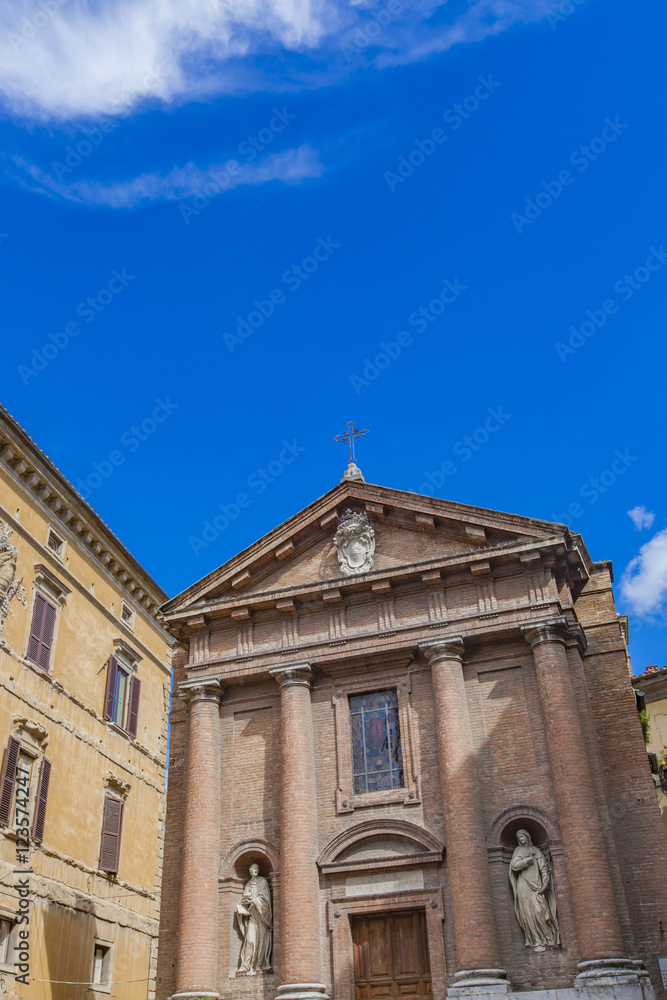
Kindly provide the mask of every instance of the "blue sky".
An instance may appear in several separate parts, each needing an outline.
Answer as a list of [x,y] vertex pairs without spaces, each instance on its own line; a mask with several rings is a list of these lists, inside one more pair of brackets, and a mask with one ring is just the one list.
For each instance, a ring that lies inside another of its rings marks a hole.
[[[667,14],[658,0],[631,6],[629,0],[503,0],[333,3],[328,0],[137,0],[101,5],[72,0],[1,4],[2,176],[0,226],[5,309],[1,400],[169,593],[181,590],[335,485],[344,469],[346,452],[332,440],[350,418],[371,431],[359,447],[359,462],[369,482],[541,518],[568,521],[584,537],[593,559],[613,559],[619,609],[630,613],[633,669],[664,661],[667,544],[663,402],[667,241],[664,205],[663,43]],[[241,492],[251,501],[214,539],[203,527]]]

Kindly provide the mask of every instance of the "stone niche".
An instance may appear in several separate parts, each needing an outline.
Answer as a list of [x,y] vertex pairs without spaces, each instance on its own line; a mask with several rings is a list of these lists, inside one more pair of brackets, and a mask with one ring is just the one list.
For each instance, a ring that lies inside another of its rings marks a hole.
[[263,974],[254,979],[238,972],[242,941],[242,937],[237,921],[236,906],[240,902],[244,887],[249,878],[250,865],[257,864],[259,868],[259,874],[268,880],[271,891],[273,914],[273,932],[274,944],[272,964],[274,970],[276,965],[276,945],[279,935],[279,899],[278,882],[279,856],[275,847],[264,841],[253,841],[241,844],[228,854],[223,863],[219,880],[221,925],[220,930],[221,936],[225,934],[224,921],[228,924],[228,977],[237,981],[240,987],[247,980],[248,984],[262,980],[273,980],[273,972]]

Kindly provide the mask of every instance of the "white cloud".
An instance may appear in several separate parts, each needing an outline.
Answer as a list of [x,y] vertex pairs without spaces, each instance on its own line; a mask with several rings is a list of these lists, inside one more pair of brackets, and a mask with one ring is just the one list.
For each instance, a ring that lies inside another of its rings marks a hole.
[[635,526],[635,530],[641,530],[650,528],[655,520],[655,514],[649,511],[643,506],[636,506],[627,512]]
[[640,548],[639,555],[632,559],[623,574],[620,584],[620,590],[622,597],[636,614],[644,618],[651,618],[657,613],[664,613],[667,608],[667,529],[663,529]]
[[242,165],[238,173],[230,174],[225,163],[212,165],[203,169],[192,163],[172,169],[167,174],[146,173],[129,180],[108,183],[88,180],[80,180],[62,184],[36,166],[15,157],[13,161],[21,172],[14,175],[25,187],[42,194],[56,194],[71,201],[92,206],[103,206],[113,208],[132,208],[145,202],[163,200],[180,200],[205,189],[213,196],[241,185],[257,185],[276,180],[286,183],[297,183],[303,179],[322,176],[323,167],[315,151],[306,144],[297,148],[269,156],[255,164]]
[[[350,71],[342,56],[341,43],[369,23],[375,29],[359,47],[359,59],[373,59],[378,65],[424,58],[434,52],[506,30],[511,24],[537,20],[554,8],[555,0],[470,0],[463,14],[437,27],[429,19],[445,10],[440,0],[403,0],[402,13],[376,31],[379,22],[371,16],[386,7],[386,0],[189,0],[20,0],[0,0],[0,92],[10,113],[41,121],[72,121],[134,108],[144,97],[169,103],[216,94],[239,93],[262,86],[274,89],[319,85]],[[298,55],[292,64],[285,57],[290,51]],[[259,61],[257,55],[282,56]]]

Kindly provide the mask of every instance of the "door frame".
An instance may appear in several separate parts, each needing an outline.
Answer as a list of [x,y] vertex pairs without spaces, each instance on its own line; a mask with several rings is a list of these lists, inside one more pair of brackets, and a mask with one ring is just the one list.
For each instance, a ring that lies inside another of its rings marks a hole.
[[442,927],[444,912],[441,888],[410,890],[373,896],[336,899],[330,900],[328,906],[328,922],[332,937],[333,983],[335,1000],[354,1000],[355,990],[354,956],[350,917],[404,910],[424,909],[425,913],[427,938],[433,993],[434,997],[444,997],[446,990],[446,965]]

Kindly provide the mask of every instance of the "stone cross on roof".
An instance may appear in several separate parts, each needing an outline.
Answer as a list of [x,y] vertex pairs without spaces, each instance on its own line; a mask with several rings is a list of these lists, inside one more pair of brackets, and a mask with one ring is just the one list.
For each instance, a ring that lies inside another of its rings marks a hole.
[[362,472],[356,465],[355,450],[355,441],[359,438],[365,436],[369,433],[367,429],[361,429],[350,420],[346,426],[345,431],[338,435],[334,438],[335,442],[342,442],[348,444],[350,449],[350,457],[347,468],[340,482],[347,481],[365,481]]

